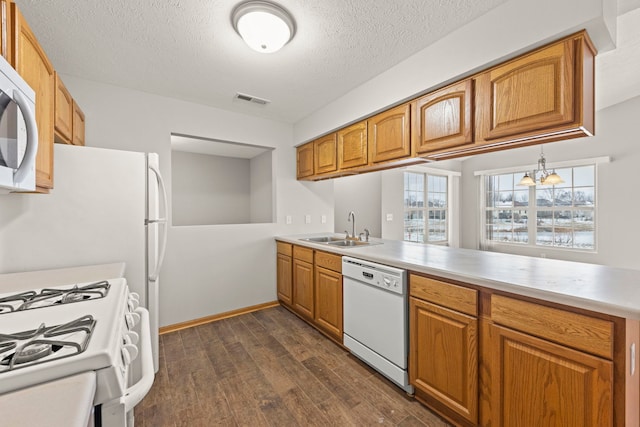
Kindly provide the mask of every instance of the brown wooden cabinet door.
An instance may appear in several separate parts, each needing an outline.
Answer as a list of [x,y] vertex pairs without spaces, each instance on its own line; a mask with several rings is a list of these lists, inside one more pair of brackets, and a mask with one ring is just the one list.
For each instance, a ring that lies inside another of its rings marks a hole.
[[367,144],[367,122],[363,121],[337,131],[338,155],[338,170],[367,165],[368,161]]
[[473,143],[473,128],[474,124],[473,113],[474,98],[473,83],[472,79],[467,79],[436,91],[422,97],[414,102],[413,140],[414,154],[419,155],[442,149],[451,148]]
[[277,294],[279,300],[290,306],[292,305],[292,276],[293,272],[292,267],[292,257],[281,254],[277,254]]
[[35,92],[36,96],[36,119],[38,131],[38,148],[36,160],[36,185],[42,189],[48,189],[53,188],[53,154],[54,132],[54,97],[55,83],[54,68],[15,3],[11,3],[12,26],[13,56],[11,63],[17,71]]
[[293,258],[293,308],[302,315],[312,320],[314,317],[314,285],[313,264],[311,263]]
[[574,122],[575,72],[575,53],[574,40],[567,40],[500,66],[478,76],[477,85],[478,107],[482,113],[483,139],[488,141],[517,135],[521,136],[530,132],[536,132]]
[[341,342],[343,331],[343,297],[342,274],[320,267],[316,266],[315,279],[315,314],[314,319],[319,326],[332,335]]
[[478,320],[474,317],[466,315],[411,297],[410,302],[410,382],[417,388],[445,405],[472,423],[477,423],[478,410]]
[[381,113],[367,120],[368,130],[368,146],[370,153],[370,158],[373,163],[399,159],[410,156],[411,152],[410,126],[411,112],[411,108],[410,104],[404,104]]
[[334,172],[337,170],[337,149],[336,132],[314,141],[314,170],[315,174]]
[[63,143],[71,143],[73,136],[73,99],[57,73],[55,73],[55,141]]
[[85,117],[83,112],[74,100],[73,103],[72,137],[72,144],[76,145],[85,146]]
[[613,363],[606,360],[502,327],[492,325],[492,342],[491,355],[493,364],[492,369],[491,409],[492,425],[496,426],[559,427],[605,427],[613,425]]
[[314,173],[314,147],[313,142],[311,142],[298,147],[297,148],[297,159],[296,163],[297,167],[297,179],[299,179],[312,176]]

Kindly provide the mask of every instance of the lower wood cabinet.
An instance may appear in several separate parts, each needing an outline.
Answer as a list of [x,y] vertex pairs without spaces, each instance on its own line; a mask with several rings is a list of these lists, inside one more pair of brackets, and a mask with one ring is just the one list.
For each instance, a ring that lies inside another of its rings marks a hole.
[[292,307],[301,315],[310,319],[314,319],[314,285],[313,262],[313,250],[297,246],[293,246],[293,300]]
[[499,326],[492,325],[492,336],[491,357],[492,361],[491,420],[491,426],[513,426],[604,427],[613,426],[613,362]]
[[278,300],[291,307],[293,300],[293,291],[292,286],[293,282],[292,255],[292,245],[284,242],[277,242],[277,294]]
[[316,251],[315,260],[315,314],[314,319],[317,325],[339,342],[342,343],[343,327],[343,288],[341,270],[341,257],[337,255]]

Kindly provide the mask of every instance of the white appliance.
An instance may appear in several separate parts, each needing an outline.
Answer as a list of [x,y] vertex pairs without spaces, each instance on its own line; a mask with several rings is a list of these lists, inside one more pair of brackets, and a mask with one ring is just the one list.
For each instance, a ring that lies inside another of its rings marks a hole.
[[[123,277],[93,282],[38,288],[25,287],[17,292],[0,295],[0,402],[5,395],[19,391],[24,394],[34,387],[84,373],[95,373],[95,388],[88,388],[95,393],[84,400],[89,407],[69,409],[84,414],[95,413],[95,424],[107,427],[133,426],[133,409],[151,389],[154,377],[148,311],[139,305],[139,296],[130,292]],[[29,408],[34,412],[39,412],[38,408]],[[69,414],[70,420],[75,414]]]
[[[166,242],[166,195],[158,169],[158,155],[143,153],[55,144],[54,149],[55,187],[49,195],[13,194],[0,196],[0,233],[3,243],[0,249],[0,273],[6,273],[118,262],[126,262],[125,275],[129,288],[141,296],[141,305],[147,308],[150,314],[153,353],[155,371],[158,367],[158,290],[160,282],[158,276]],[[28,233],[30,239],[23,238]]]
[[38,142],[37,127],[35,117],[35,93],[4,58],[0,56],[0,193],[7,193],[11,191],[35,191],[35,164]]
[[409,394],[413,394],[413,387],[409,384],[408,371],[408,319],[406,271],[401,269],[354,258],[342,256],[343,289],[343,342],[350,352],[374,368]]

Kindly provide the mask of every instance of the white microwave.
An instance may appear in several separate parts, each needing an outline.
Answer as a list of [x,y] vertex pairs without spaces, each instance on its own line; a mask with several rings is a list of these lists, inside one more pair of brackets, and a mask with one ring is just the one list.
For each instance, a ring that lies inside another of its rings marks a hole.
[[35,117],[35,93],[4,58],[0,55],[0,194],[4,194],[14,191],[34,191],[36,187],[36,177],[35,164],[38,142],[37,127]]

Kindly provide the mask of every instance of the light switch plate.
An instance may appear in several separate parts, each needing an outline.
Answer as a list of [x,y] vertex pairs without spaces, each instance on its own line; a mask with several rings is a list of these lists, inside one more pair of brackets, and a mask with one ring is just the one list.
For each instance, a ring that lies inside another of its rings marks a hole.
[[307,214],[306,216],[305,214],[305,224],[310,224],[311,222],[311,215]]
[[324,224],[326,223],[327,219],[326,215],[322,215],[321,218],[321,223]]
[[386,216],[386,221],[391,222],[389,221],[393,221],[393,214],[391,213],[387,213]]
[[287,215],[286,218],[286,224],[290,225],[291,223],[292,225],[292,217],[289,215]]

